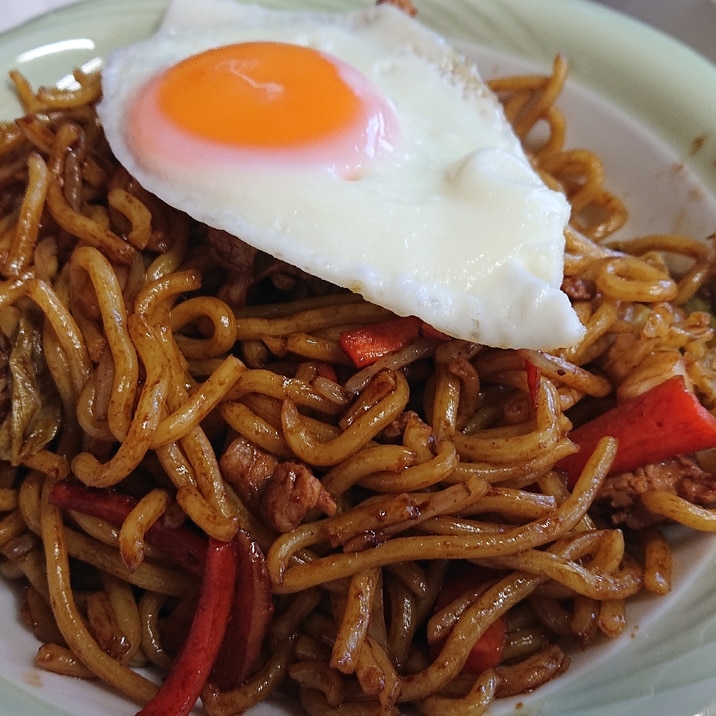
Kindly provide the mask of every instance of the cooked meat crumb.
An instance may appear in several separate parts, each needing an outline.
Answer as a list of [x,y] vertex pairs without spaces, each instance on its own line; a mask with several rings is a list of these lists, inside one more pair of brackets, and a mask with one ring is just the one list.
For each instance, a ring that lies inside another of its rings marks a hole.
[[336,505],[331,495],[324,488],[320,481],[305,464],[291,461],[280,462],[274,457],[244,438],[240,436],[233,440],[220,459],[220,466],[225,480],[232,485],[243,502],[250,510],[261,517],[268,527],[278,532],[287,532],[297,527],[311,510],[316,509],[327,515],[335,514]]
[[694,504],[707,505],[716,501],[716,476],[702,469],[693,457],[681,456],[672,460],[651,464],[634,471],[607,477],[598,496],[598,506],[608,515],[612,524],[625,526],[632,529],[638,529],[664,521],[661,516],[651,514],[643,506],[639,497],[650,490],[666,491],[679,496]]

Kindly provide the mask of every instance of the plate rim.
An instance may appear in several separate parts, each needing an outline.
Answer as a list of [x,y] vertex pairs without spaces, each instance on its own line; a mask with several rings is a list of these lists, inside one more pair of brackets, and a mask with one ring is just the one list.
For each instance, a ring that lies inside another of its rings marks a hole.
[[[656,88],[648,88],[647,97],[638,98],[623,81],[615,92],[614,87],[605,85],[606,75],[595,73],[589,65],[597,48],[580,42],[578,33],[566,46],[568,54],[578,47],[580,52],[586,52],[586,57],[571,65],[572,80],[606,98],[633,116],[678,153],[712,195],[716,195],[716,138],[713,131],[705,140],[701,151],[697,156],[691,152],[694,139],[693,131],[700,118],[710,112],[712,117],[716,116],[716,67],[698,53],[660,31],[612,9],[587,0],[530,0],[530,9],[538,18],[528,23],[515,21],[515,32],[506,38],[498,34],[479,42],[495,49],[529,59],[547,67],[555,51],[548,40],[557,32],[555,20],[561,18],[568,5],[570,17],[578,19],[589,27],[590,37],[608,29],[614,31],[611,37],[616,43],[609,63],[616,66],[626,58],[627,50],[618,43],[628,36],[632,49],[635,44],[652,46],[651,55],[662,47],[664,57],[676,58],[670,63],[663,63],[668,71],[662,81],[667,86],[678,85],[681,92],[692,92],[689,88],[698,86],[703,93],[704,79],[715,90],[703,100],[695,117],[690,117],[687,131],[681,122],[664,128],[656,119],[644,121],[645,108],[659,98]],[[47,13],[0,34],[0,47],[5,47],[7,43],[21,45],[25,36],[34,34],[49,38],[56,36],[57,26],[75,19],[79,27],[91,17],[105,17],[108,10],[129,14],[138,7],[147,24],[141,32],[151,33],[149,16],[158,19],[170,0],[81,0],[77,3]],[[499,13],[501,18],[517,18],[526,8],[525,0],[423,0],[424,6],[417,1],[421,18],[441,31],[450,15],[440,11],[449,6],[454,14],[469,7],[474,12]],[[6,679],[4,674],[0,674],[0,692],[7,707],[17,708],[16,713],[36,713],[31,707],[38,703],[27,689]],[[526,45],[525,35],[540,30],[544,31],[536,58],[533,45]],[[685,68],[690,72],[692,81],[684,85],[668,81],[681,76]],[[291,0],[268,0],[262,4],[280,7],[290,5]],[[329,4],[331,0],[305,0],[305,5]],[[11,694],[2,693],[6,685]],[[0,63],[5,54],[0,50]],[[716,654],[716,640],[713,645]],[[526,713],[534,713],[531,708]]]
[[[678,40],[638,19],[592,0],[530,0],[527,18],[525,0],[415,0],[419,10],[418,17],[439,31],[459,39],[473,40],[474,22],[462,23],[455,21],[462,13],[481,14],[487,19],[498,17],[503,28],[511,19],[515,29],[512,33],[483,34],[478,40],[481,44],[549,66],[556,50],[564,53],[570,61],[570,78],[581,85],[612,101],[677,151],[684,164],[693,169],[710,192],[716,194],[716,130],[702,118],[716,116],[716,64]],[[72,16],[100,17],[109,10],[115,18],[135,12],[154,15],[157,21],[169,0],[80,0],[75,3],[36,17],[0,34],[0,46],[5,46],[27,33],[42,33],[51,36],[56,22]],[[660,116],[655,109],[663,100],[662,87],[667,87],[670,95],[677,94],[684,111],[679,115]],[[304,0],[304,6],[335,10],[335,0]],[[342,0],[341,9],[372,4],[370,0]],[[262,0],[260,4],[272,7],[289,7],[292,0]],[[649,67],[634,65],[633,55],[650,58]],[[562,29],[566,20],[570,22],[571,32],[566,35]],[[608,47],[601,41],[599,37],[608,37]]]

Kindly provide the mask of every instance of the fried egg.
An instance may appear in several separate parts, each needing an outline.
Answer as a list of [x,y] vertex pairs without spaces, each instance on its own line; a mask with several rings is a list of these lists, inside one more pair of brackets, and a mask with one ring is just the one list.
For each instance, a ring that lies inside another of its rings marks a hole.
[[227,0],[174,0],[155,36],[112,53],[105,66],[99,114],[114,154],[146,189],[200,221],[226,232],[307,272],[347,288],[401,315],[415,315],[449,335],[493,346],[547,349],[576,344],[584,330],[560,286],[563,275],[564,229],[571,210],[563,195],[544,186],[473,62],[452,48],[443,38],[388,4],[342,13],[278,11]]

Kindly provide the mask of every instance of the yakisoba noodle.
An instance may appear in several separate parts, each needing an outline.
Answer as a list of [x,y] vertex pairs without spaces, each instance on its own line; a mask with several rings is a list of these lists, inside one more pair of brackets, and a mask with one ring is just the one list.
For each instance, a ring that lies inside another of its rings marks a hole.
[[[671,555],[667,541],[654,525],[637,532],[614,528],[593,508],[615,454],[615,440],[605,436],[570,489],[555,464],[575,451],[566,410],[593,413],[603,401],[628,398],[679,374],[710,409],[716,404],[709,314],[686,310],[712,273],[710,245],[680,236],[641,237],[618,252],[600,242],[626,222],[625,207],[604,187],[602,164],[591,151],[564,149],[565,120],[555,104],[567,72],[559,56],[551,76],[515,77],[492,81],[510,120],[548,183],[565,191],[573,206],[565,263],[565,286],[588,333],[578,346],[550,353],[499,349],[422,337],[357,371],[339,345],[342,330],[389,318],[387,311],[261,256],[272,269],[250,287],[222,267],[203,228],[144,192],[109,154],[92,108],[101,91],[99,77],[77,72],[78,90],[31,89],[19,74],[12,75],[27,115],[1,128],[0,323],[3,350],[1,531],[4,575],[26,583],[22,614],[42,644],[36,664],[51,671],[104,681],[140,705],[152,701],[158,687],[146,673],[173,674],[195,606],[206,539],[214,545],[240,543],[265,552],[251,587],[275,605],[256,663],[245,665],[240,684],[220,688],[216,671],[202,673],[203,707],[208,714],[237,714],[281,688],[296,696],[310,714],[392,714],[410,701],[423,713],[481,714],[495,698],[523,693],[562,673],[570,662],[563,645],[574,639],[582,646],[625,632],[627,601],[644,590],[662,595],[670,590]],[[649,492],[641,498],[646,509],[699,530],[714,531],[715,513],[667,492]],[[132,494],[121,519],[100,518],[76,496],[73,509],[57,506],[57,484],[97,487],[84,501]],[[470,645],[500,622],[507,634],[500,662],[471,674],[464,671]],[[235,456],[299,465],[282,484],[275,471],[263,486],[244,484]],[[162,525],[197,538],[179,557],[152,537]],[[665,255],[685,257],[691,264],[677,279],[668,270]],[[455,590],[456,566],[467,568],[483,575]],[[528,365],[540,373],[539,383],[531,386]]]

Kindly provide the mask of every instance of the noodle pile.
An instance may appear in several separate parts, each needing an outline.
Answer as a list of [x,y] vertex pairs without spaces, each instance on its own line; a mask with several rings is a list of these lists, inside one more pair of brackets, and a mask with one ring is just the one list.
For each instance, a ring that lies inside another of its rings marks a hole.
[[[157,686],[145,673],[169,673],[193,620],[202,571],[149,536],[174,529],[206,544],[246,543],[266,556],[253,562],[254,595],[268,594],[268,628],[238,684],[222,687],[218,669],[203,676],[202,707],[211,715],[240,713],[280,688],[316,714],[394,714],[410,702],[423,714],[480,714],[497,698],[523,693],[562,673],[570,664],[566,650],[625,632],[627,601],[645,590],[664,595],[670,588],[670,550],[658,526],[636,531],[613,526],[594,505],[615,454],[615,440],[604,437],[572,488],[554,465],[577,449],[569,439],[571,425],[679,374],[709,409],[716,406],[713,335],[708,312],[688,310],[712,274],[710,246],[681,236],[645,236],[618,251],[602,242],[627,220],[623,204],[603,187],[603,168],[594,153],[564,149],[565,120],[555,105],[567,68],[558,56],[551,76],[508,77],[491,83],[545,181],[566,193],[573,207],[565,260],[565,287],[587,332],[580,345],[551,353],[493,348],[425,335],[358,371],[339,346],[342,331],[387,319],[386,311],[259,254],[249,283],[213,250],[208,230],[144,192],[110,155],[93,109],[101,91],[99,77],[76,72],[77,90],[31,89],[20,75],[13,75],[26,115],[0,133],[0,288],[2,573],[24,583],[23,615],[41,643],[36,663],[49,670],[104,681],[141,706],[155,697]],[[663,493],[645,498],[649,510],[700,529],[714,529],[711,511]],[[500,661],[474,673],[464,669],[471,645],[497,623],[506,635]],[[58,484],[106,508],[110,494],[128,506],[121,520],[57,505]],[[677,279],[670,273],[667,256],[689,263]]]

